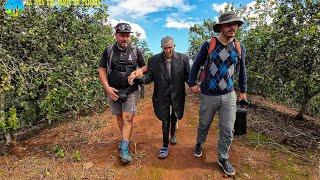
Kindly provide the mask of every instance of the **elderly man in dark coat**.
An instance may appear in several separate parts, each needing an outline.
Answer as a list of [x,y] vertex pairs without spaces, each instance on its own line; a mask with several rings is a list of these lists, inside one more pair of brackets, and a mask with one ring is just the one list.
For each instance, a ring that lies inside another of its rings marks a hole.
[[185,55],[174,51],[175,44],[173,38],[167,36],[162,39],[161,42],[162,53],[157,54],[151,57],[147,67],[147,71],[143,77],[138,77],[143,73],[139,72],[133,73],[129,80],[129,81],[137,77],[140,78],[140,82],[146,84],[154,81],[154,91],[152,99],[153,103],[154,110],[157,117],[162,121],[163,141],[163,146],[160,150],[159,154],[159,158],[163,159],[167,157],[169,152],[169,134],[171,135],[170,140],[170,144],[176,144],[177,142],[175,133],[177,120],[182,119],[184,111],[186,91],[185,93],[185,84],[188,80],[190,68],[189,62],[189,58]]

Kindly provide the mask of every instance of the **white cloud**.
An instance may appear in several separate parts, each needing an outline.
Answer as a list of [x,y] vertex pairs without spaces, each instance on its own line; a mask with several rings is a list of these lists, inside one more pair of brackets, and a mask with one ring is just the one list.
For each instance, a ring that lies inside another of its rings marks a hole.
[[219,22],[219,17],[217,16],[215,16],[214,19],[215,22]]
[[186,1],[182,0],[123,0],[121,1],[112,1],[110,6],[109,7],[109,15],[112,17],[117,17],[127,15],[125,16],[130,15],[131,18],[140,18],[150,13],[161,11],[168,8],[175,8],[180,11],[184,12],[189,11],[194,7],[186,3]]
[[212,5],[212,9],[217,12],[224,12],[227,5],[228,7],[229,4],[225,2],[221,4],[213,3]]
[[124,20],[120,19],[122,20],[110,19],[108,23],[111,24],[112,27],[115,27],[117,23],[118,24],[120,22],[124,22],[130,24],[131,28],[132,28],[132,32],[134,32],[134,34],[137,33],[141,34],[139,36],[140,39],[147,39],[146,32],[141,26],[135,23],[134,23]]
[[165,27],[170,28],[184,29],[188,29],[193,25],[197,23],[198,22],[187,21],[182,19],[170,17],[167,17]]

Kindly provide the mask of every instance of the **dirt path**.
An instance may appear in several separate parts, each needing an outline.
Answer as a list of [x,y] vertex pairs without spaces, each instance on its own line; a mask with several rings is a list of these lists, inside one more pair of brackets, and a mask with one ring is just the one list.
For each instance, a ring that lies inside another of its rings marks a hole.
[[[151,99],[152,86],[147,86],[146,91],[146,98],[139,103],[139,112],[135,119],[134,129],[132,135],[132,141],[130,147],[133,153],[133,162],[124,166],[118,157],[117,143],[121,139],[116,122],[108,110],[100,114],[96,114],[89,117],[82,117],[75,121],[64,123],[56,127],[44,130],[35,136],[19,143],[17,147],[11,150],[11,155],[0,156],[0,179],[38,179],[42,178],[55,179],[81,179],[85,178],[92,179],[219,179],[226,178],[216,163],[217,125],[217,119],[212,125],[204,149],[204,154],[200,159],[193,156],[198,120],[198,99],[194,96],[189,95],[187,99],[185,117],[180,121],[177,136],[178,144],[170,147],[170,153],[168,159],[162,160],[157,159],[158,151],[162,144],[161,123],[154,115]],[[282,152],[276,148],[267,148],[266,144],[272,144],[267,138],[250,130],[247,136],[235,138],[230,151],[231,161],[234,165],[236,170],[236,176],[228,178],[242,179],[319,179],[320,168],[313,164],[303,161],[294,155]]]

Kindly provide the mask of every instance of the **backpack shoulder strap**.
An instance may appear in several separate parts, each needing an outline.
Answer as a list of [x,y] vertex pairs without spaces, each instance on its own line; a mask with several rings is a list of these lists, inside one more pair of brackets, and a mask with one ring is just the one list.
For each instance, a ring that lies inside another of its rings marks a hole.
[[212,37],[206,41],[209,43],[209,47],[208,48],[206,60],[203,67],[205,68],[200,72],[199,78],[201,82],[202,81],[203,81],[205,77],[206,71],[208,69],[209,69],[210,64],[209,60],[210,62],[210,56],[211,52],[215,49],[216,45],[216,41],[217,37]]
[[113,54],[113,45],[109,45],[107,49],[107,57],[110,57],[106,60],[108,61],[107,64],[107,73],[110,74],[111,72],[111,65]]
[[137,53],[137,46],[135,45],[131,45],[131,47],[133,54],[136,58],[138,58]]
[[210,44],[209,45],[207,53],[207,56],[205,64],[205,67],[208,63],[211,52],[215,49],[216,45],[216,38],[218,37],[212,37],[206,41]]
[[[238,58],[240,61],[242,57],[241,54],[241,46],[240,41],[235,39],[234,41],[234,45],[236,50],[238,54]],[[236,65],[236,72],[240,72],[240,63],[239,61]]]
[[234,44],[236,49],[238,53],[240,58],[241,58],[241,48],[240,41],[236,40],[235,39]]
[[208,50],[208,54],[209,54],[213,51],[216,46],[216,37],[211,37],[210,42],[210,44]]

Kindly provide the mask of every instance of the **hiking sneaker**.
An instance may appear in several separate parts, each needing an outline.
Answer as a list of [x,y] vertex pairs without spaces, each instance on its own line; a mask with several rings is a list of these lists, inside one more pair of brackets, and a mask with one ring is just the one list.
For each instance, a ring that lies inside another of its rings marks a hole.
[[221,161],[219,160],[218,162],[219,166],[223,169],[224,173],[230,176],[231,176],[235,175],[235,171],[233,167],[228,160],[221,160]]
[[130,154],[129,151],[129,143],[125,141],[122,141],[121,144],[121,159],[123,163],[127,163],[131,162],[132,159]]
[[121,143],[122,145],[121,141],[122,142],[121,140],[118,144],[119,157],[122,158],[121,151]]
[[197,143],[194,151],[194,156],[199,157],[203,156],[202,155],[202,144],[201,143]]
[[164,159],[168,156],[169,152],[169,148],[167,147],[162,147],[159,152],[158,158],[160,159]]

